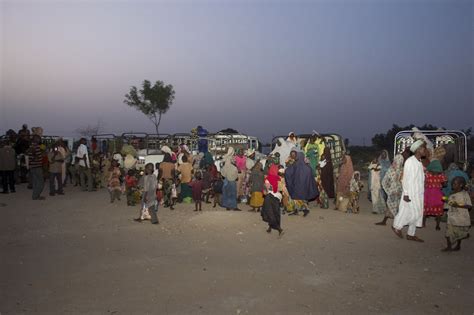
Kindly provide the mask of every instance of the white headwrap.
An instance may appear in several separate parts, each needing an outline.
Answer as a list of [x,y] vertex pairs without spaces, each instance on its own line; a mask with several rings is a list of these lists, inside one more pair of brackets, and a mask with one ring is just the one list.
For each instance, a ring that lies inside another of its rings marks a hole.
[[282,194],[279,192],[274,193],[273,191],[269,191],[269,194],[273,195],[275,197],[281,202],[282,198]]
[[415,153],[418,148],[425,144],[426,143],[422,140],[420,139],[416,141],[411,145],[410,150],[413,153]]
[[254,154],[255,152],[255,150],[251,148],[247,150],[246,155],[248,157]]
[[167,153],[171,155],[172,155],[172,150],[167,146],[162,146],[161,149],[162,152]]
[[225,160],[229,160],[233,158],[234,154],[234,149],[233,147],[229,147],[228,150],[228,152],[224,155],[223,159]]

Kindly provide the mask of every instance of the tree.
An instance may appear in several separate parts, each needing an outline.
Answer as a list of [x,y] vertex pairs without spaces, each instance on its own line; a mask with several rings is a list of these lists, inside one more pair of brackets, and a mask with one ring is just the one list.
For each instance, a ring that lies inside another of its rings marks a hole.
[[84,137],[89,138],[102,132],[104,128],[104,122],[100,118],[95,125],[88,125],[84,127],[77,128],[75,131],[82,137]]
[[231,128],[228,128],[224,129],[218,132],[229,134],[238,134],[240,133],[236,130]]
[[129,93],[125,95],[124,103],[140,111],[147,116],[154,125],[155,125],[156,133],[159,134],[159,126],[161,122],[162,116],[164,114],[168,111],[174,100],[175,96],[175,92],[172,85],[165,85],[163,81],[156,81],[154,85],[152,86],[150,81],[144,80],[142,85],[142,89],[138,90],[135,86],[132,86]]

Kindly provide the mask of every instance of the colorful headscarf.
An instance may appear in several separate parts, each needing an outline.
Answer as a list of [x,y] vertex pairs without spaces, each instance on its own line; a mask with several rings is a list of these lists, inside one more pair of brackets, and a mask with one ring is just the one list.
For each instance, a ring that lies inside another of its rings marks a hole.
[[435,173],[442,173],[443,171],[442,165],[441,164],[439,160],[432,160],[427,167],[427,171]]

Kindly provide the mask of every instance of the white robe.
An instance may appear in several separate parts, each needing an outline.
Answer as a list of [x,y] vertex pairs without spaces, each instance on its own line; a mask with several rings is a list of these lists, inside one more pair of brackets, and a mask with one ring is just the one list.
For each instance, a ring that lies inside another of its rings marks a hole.
[[[399,229],[406,225],[421,227],[422,225],[424,202],[424,172],[422,163],[417,160],[415,156],[412,156],[407,159],[404,166],[402,183],[403,191],[401,201],[399,207],[399,211],[394,220],[393,225],[395,228]],[[410,198],[411,202],[407,202],[403,200],[404,195]]]

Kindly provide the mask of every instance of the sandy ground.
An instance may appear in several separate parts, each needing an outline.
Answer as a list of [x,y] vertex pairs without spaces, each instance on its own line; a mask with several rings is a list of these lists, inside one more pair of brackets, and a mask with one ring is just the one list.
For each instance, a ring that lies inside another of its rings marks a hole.
[[93,314],[365,314],[373,313],[404,314],[436,313],[441,314],[474,314],[474,238],[464,242],[462,251],[448,254],[439,252],[444,245],[444,224],[441,231],[435,231],[433,220],[428,221],[428,227],[417,232],[427,243],[421,244],[397,238],[389,228],[373,225],[381,216],[370,214],[370,206],[363,193],[361,214],[355,215],[313,208],[308,218],[283,216],[282,221],[286,233],[280,240],[275,232],[268,234],[259,214],[245,211],[233,212],[205,207],[203,213],[194,213],[191,205],[179,205],[176,210],[159,209],[160,225],[132,222],[138,209],[126,206],[125,201],[110,204],[106,190],[89,193],[70,187],[64,196],[48,197],[46,201],[32,201],[24,185],[14,194],[0,196],[2,218],[0,222],[0,314],[40,313],[45,314],[84,313]]

